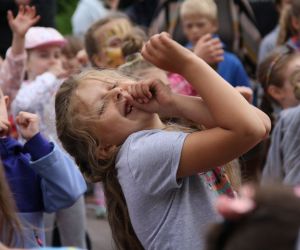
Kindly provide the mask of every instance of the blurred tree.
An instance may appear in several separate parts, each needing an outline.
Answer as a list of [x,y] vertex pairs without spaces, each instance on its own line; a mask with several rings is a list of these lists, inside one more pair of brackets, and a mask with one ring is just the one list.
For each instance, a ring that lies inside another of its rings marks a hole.
[[57,2],[57,8],[56,23],[56,27],[63,35],[70,34],[72,33],[71,18],[76,8],[78,1],[79,0],[67,0],[69,1],[61,0],[56,0]]

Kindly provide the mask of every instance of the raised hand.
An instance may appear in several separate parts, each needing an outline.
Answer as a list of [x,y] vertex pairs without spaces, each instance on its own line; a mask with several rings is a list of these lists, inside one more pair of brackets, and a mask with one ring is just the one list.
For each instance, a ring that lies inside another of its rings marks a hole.
[[64,69],[63,64],[61,59],[59,62],[58,60],[55,64],[51,65],[51,66],[48,71],[55,75],[58,78],[62,78],[67,77],[67,73],[68,74],[66,70]]
[[18,13],[16,17],[14,18],[12,11],[9,10],[7,13],[7,17],[9,25],[13,33],[21,37],[24,37],[29,28],[35,24],[40,18],[40,16],[36,15],[36,10],[34,6],[33,7],[20,5]]
[[17,115],[16,119],[16,123],[19,127],[19,131],[21,135],[25,140],[29,140],[30,139],[39,132],[39,119],[37,115],[32,113],[25,112],[21,112]]
[[194,51],[194,53],[205,61],[210,65],[218,63],[224,60],[224,53],[223,46],[219,38],[213,38],[211,34],[207,34],[202,37],[199,40],[195,46]]
[[196,57],[194,53],[183,47],[179,44],[170,38],[169,34],[162,32],[162,33],[152,36],[148,42],[144,45],[141,53],[146,60],[158,67],[167,71],[172,72],[178,73],[184,75],[182,74],[189,65],[192,59]]
[[135,84],[131,84],[127,86],[127,91],[129,95],[125,95],[125,98],[135,107],[144,111],[152,113],[159,113],[162,115],[169,115],[172,113],[173,95],[169,87],[165,85],[165,84],[158,80],[149,79],[149,80],[140,81]]
[[0,117],[0,137],[7,136],[9,133],[11,126],[10,122],[6,119],[5,119],[2,117]]

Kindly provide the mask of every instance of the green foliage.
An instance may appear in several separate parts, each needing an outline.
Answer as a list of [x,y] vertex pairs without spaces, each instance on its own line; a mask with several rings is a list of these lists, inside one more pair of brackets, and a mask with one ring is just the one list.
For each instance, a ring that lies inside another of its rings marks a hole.
[[76,8],[78,1],[79,0],[57,0],[57,6],[56,25],[57,29],[64,35],[70,34],[72,33],[71,18]]

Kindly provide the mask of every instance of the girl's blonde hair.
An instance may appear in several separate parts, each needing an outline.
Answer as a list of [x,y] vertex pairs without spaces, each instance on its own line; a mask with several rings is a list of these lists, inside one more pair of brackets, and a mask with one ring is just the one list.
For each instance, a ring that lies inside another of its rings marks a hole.
[[108,79],[125,79],[125,77],[117,71],[109,70],[87,70],[66,80],[61,86],[56,95],[55,102],[56,122],[57,134],[64,148],[73,156],[81,171],[88,179],[94,182],[103,181],[104,190],[107,203],[108,219],[111,227],[113,238],[116,244],[117,249],[129,249],[138,250],[143,248],[134,231],[130,221],[127,205],[117,177],[117,172],[115,168],[115,159],[119,149],[116,149],[108,160],[99,160],[96,156],[97,147],[102,143],[96,140],[94,135],[89,130],[89,125],[92,119],[88,114],[83,115],[77,112],[80,105],[80,100],[76,99],[76,91],[81,83],[88,79],[96,79],[105,81]]
[[209,19],[215,22],[218,20],[218,12],[216,3],[212,0],[184,0],[182,4],[180,10],[180,14],[181,18],[186,16],[189,15],[200,15]]

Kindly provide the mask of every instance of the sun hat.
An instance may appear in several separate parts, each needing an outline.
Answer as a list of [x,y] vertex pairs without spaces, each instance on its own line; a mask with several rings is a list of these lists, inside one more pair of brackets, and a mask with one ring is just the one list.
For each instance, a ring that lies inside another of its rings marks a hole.
[[39,47],[47,45],[52,45],[63,46],[66,44],[66,40],[64,38],[56,29],[49,27],[31,27],[27,32],[25,36],[25,49],[30,49]]

